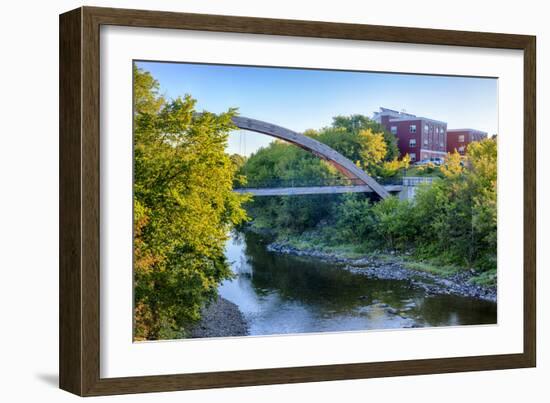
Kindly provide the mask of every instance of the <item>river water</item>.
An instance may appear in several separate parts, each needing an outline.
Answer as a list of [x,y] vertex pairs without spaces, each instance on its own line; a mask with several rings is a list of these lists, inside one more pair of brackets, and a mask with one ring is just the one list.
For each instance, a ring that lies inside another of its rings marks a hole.
[[324,262],[319,259],[274,253],[267,250],[265,239],[255,233],[235,234],[226,246],[226,254],[236,278],[224,282],[219,289],[220,295],[237,305],[248,322],[250,335],[259,335],[400,328],[411,327],[467,325],[496,323],[496,303],[470,298],[445,295],[425,296],[424,290],[412,288],[408,281],[374,279],[345,270],[337,264]]

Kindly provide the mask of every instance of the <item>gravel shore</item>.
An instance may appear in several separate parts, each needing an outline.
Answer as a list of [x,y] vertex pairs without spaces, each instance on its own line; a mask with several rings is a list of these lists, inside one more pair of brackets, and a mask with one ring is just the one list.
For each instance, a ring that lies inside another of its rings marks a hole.
[[301,250],[282,244],[272,243],[267,246],[268,251],[316,258],[341,264],[343,269],[374,278],[400,280],[408,281],[412,287],[425,289],[426,295],[443,294],[448,294],[476,298],[493,302],[497,302],[497,292],[496,287],[482,286],[470,283],[474,273],[468,270],[447,277],[443,277],[422,271],[406,268],[399,262],[383,262],[376,258],[364,257],[355,259],[342,257],[335,254],[312,250]]
[[192,338],[217,337],[244,336],[248,335],[248,325],[243,315],[237,306],[233,303],[221,297],[219,297],[201,311],[201,319],[193,328],[190,332]]

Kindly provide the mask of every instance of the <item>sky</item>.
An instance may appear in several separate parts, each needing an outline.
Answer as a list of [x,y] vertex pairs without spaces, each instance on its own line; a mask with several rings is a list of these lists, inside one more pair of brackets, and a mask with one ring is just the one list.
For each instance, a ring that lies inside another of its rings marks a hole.
[[[472,128],[487,132],[491,135],[498,133],[498,80],[493,78],[482,78],[384,73],[259,67],[139,61],[137,66],[149,72],[159,81],[161,94],[170,99],[189,94],[198,101],[195,109],[219,113],[226,111],[230,108],[238,108],[239,115],[269,122],[299,132],[309,129],[320,129],[330,125],[334,116],[341,115],[361,114],[371,117],[380,106],[446,122],[449,128]],[[236,131],[229,136],[228,152],[248,155],[273,141],[271,137],[252,132]]]

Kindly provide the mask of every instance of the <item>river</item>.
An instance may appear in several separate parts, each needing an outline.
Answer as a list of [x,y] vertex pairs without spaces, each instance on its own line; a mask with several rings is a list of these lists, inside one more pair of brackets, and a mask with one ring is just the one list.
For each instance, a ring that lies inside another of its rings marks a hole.
[[436,295],[426,296],[424,290],[413,287],[405,280],[387,280],[375,279],[343,269],[339,264],[324,262],[318,259],[270,252],[265,248],[267,244],[264,238],[254,233],[234,234],[226,246],[226,254],[235,275],[234,279],[225,281],[219,288],[220,295],[238,306],[248,323],[250,335],[258,335],[401,328],[412,327],[496,324],[496,304],[478,299],[449,295]]

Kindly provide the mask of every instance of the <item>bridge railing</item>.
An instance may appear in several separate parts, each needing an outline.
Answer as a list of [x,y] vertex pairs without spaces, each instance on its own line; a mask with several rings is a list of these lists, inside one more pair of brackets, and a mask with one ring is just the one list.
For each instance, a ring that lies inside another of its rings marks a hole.
[[[235,189],[268,188],[277,188],[312,187],[335,186],[364,186],[365,184],[362,180],[358,179],[342,178],[297,178],[293,179],[271,179],[255,181],[257,180],[249,180],[244,184],[239,184],[235,186]],[[383,185],[400,185],[403,183],[401,177],[388,179],[376,178],[377,182]]]
[[236,186],[236,188],[271,188],[294,187],[306,187],[329,186],[344,186],[365,185],[362,181],[358,179],[322,178],[297,178],[293,179],[281,179],[253,180],[249,180],[244,184]]
[[431,184],[435,178],[431,177],[402,177],[402,182],[404,186],[417,186],[423,183],[426,183]]

